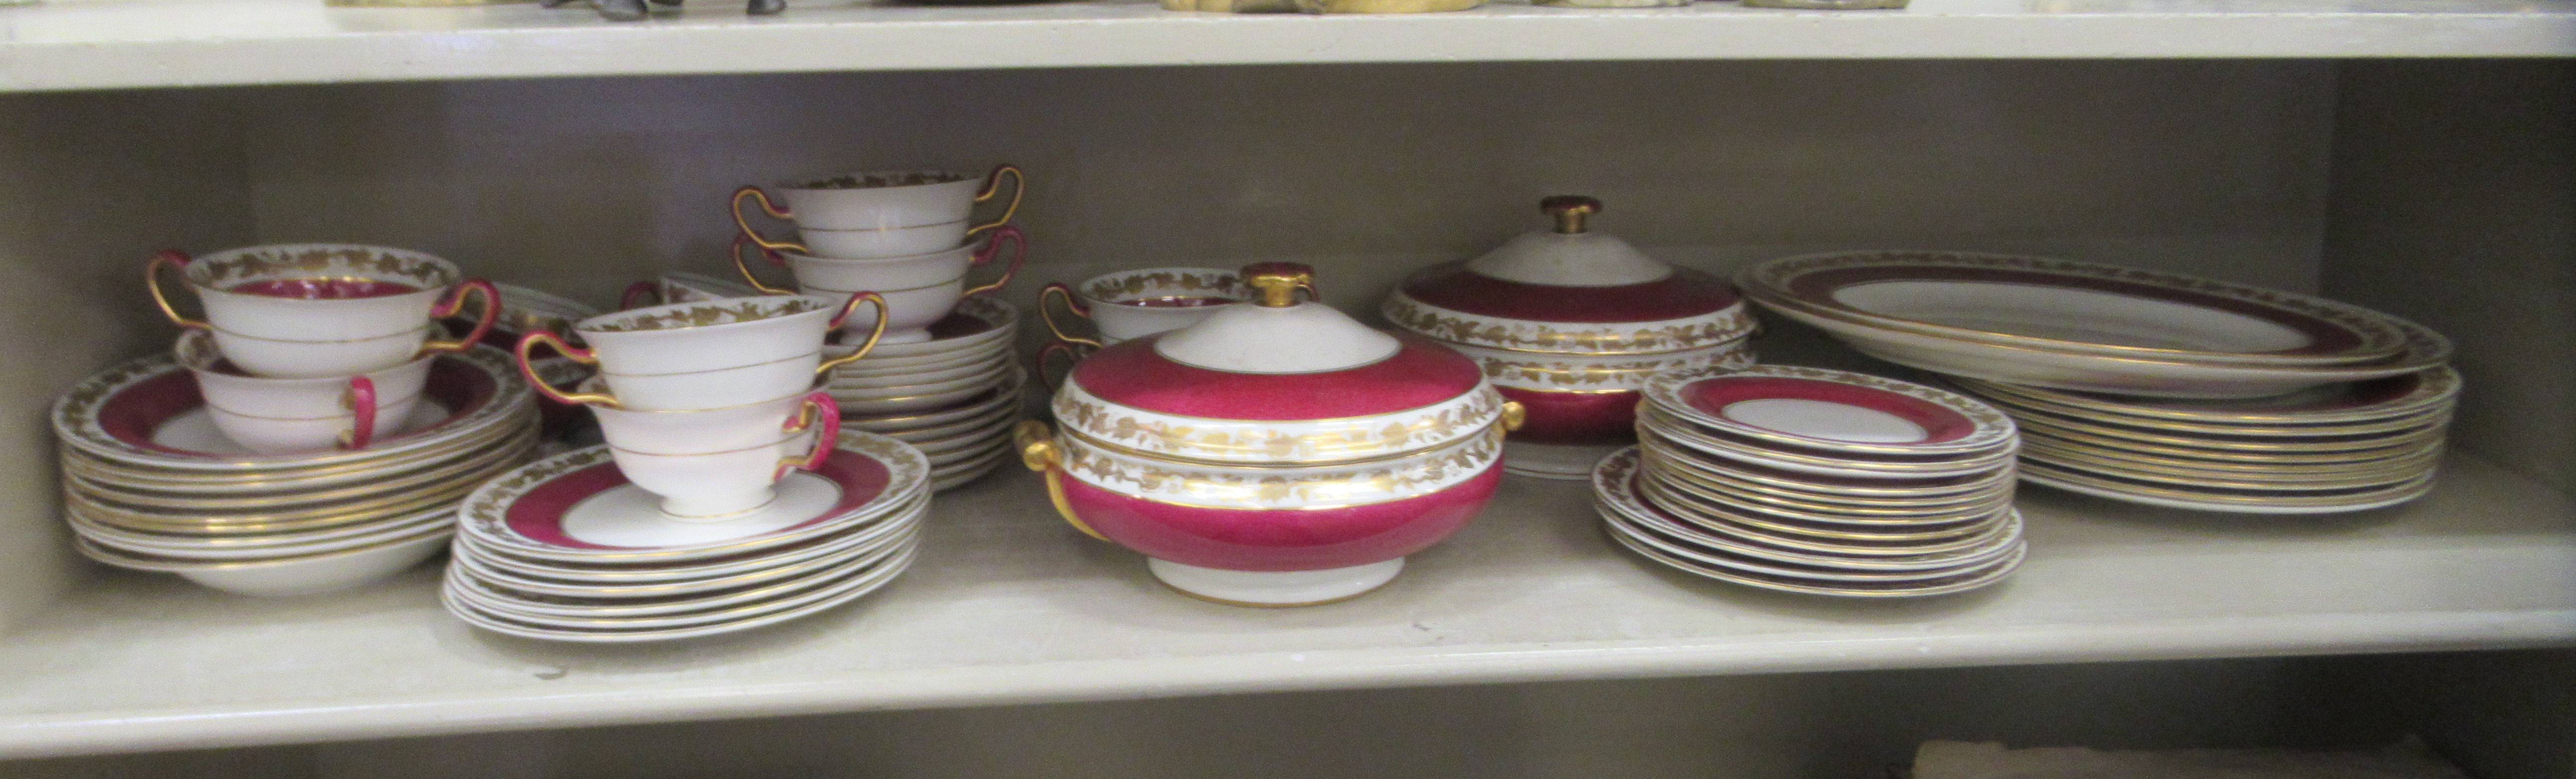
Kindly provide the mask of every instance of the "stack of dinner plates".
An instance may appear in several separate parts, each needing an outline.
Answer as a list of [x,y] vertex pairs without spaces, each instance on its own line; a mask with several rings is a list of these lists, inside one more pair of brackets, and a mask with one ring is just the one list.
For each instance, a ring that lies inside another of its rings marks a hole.
[[1698,575],[1773,590],[1856,597],[1900,597],[1952,593],[1989,585],[2007,576],[2025,556],[2020,517],[2013,507],[2016,428],[2005,414],[1958,394],[1863,374],[1788,366],[1759,366],[1746,370],[1696,369],[1659,374],[1649,382],[1638,411],[1639,446],[1606,458],[1592,474],[1600,511],[1614,539],[1639,555]]
[[82,382],[54,404],[50,419],[59,439],[65,513],[83,555],[113,566],[175,573],[210,587],[248,595],[297,595],[341,589],[383,578],[434,555],[452,532],[454,505],[485,479],[525,462],[538,441],[532,395],[505,352],[486,347],[435,358],[420,401],[398,431],[361,449],[302,454],[253,454],[216,429],[191,374],[166,353],[119,365]]
[[[843,427],[885,435],[917,446],[931,459],[933,491],[960,486],[995,470],[1010,458],[1010,430],[1022,417],[1022,387],[1027,379],[1014,354],[1020,314],[1014,306],[986,295],[963,298],[956,310],[930,328],[933,340],[909,343],[880,343],[865,357],[835,369],[827,389],[840,405]],[[826,359],[845,354],[851,345],[827,346]]]
[[626,481],[605,446],[582,449],[530,463],[484,484],[457,509],[459,527],[442,595],[449,612],[469,623],[495,632],[538,639],[601,643],[669,640],[740,631],[820,613],[881,588],[912,564],[929,498],[929,462],[919,451],[897,440],[844,429],[834,451],[816,471],[793,471],[777,485],[778,497],[761,510],[719,522],[673,520],[660,513],[658,498]]
[[1957,378],[1952,382],[2001,408],[2017,420],[2024,436],[2021,476],[2032,482],[2088,494],[2147,504],[2202,510],[2275,514],[2327,513],[2381,507],[2412,500],[2430,491],[2461,382],[2457,373],[2446,367],[2389,378],[2321,386],[2281,396],[2233,400],[2163,399],[2060,390]]

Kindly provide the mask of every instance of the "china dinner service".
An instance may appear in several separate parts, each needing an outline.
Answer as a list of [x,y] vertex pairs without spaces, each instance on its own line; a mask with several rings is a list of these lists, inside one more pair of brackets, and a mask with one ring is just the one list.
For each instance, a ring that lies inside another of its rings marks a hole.
[[777,483],[777,500],[754,513],[720,522],[690,522],[658,513],[657,496],[627,478],[634,471],[609,447],[589,447],[534,462],[485,483],[458,508],[458,531],[441,595],[448,610],[466,623],[501,634],[554,641],[612,643],[672,640],[745,630],[821,613],[880,589],[912,565],[929,502],[929,462],[916,448],[892,439],[852,429],[817,437],[828,452],[811,471],[797,470]]
[[1634,411],[1648,379],[1659,372],[1709,367],[1742,368],[1755,362],[1749,343],[1757,322],[1735,289],[1719,278],[1652,259],[1617,237],[1589,230],[1590,217],[1602,211],[1602,202],[1585,196],[1554,196],[1542,200],[1539,208],[1556,222],[1552,230],[1527,233],[1478,258],[1434,266],[1413,274],[1385,301],[1381,312],[1398,327],[1433,339],[1474,359],[1502,395],[1527,407],[1527,423],[1507,438],[1509,472],[1544,478],[1585,480],[1601,457],[1634,441]]
[[[59,441],[66,515],[81,553],[111,566],[175,573],[206,586],[247,595],[286,596],[338,590],[380,579],[434,555],[452,531],[453,505],[483,479],[526,461],[538,441],[530,391],[501,350],[474,345],[500,307],[491,284],[463,279],[444,260],[400,249],[314,244],[248,248],[196,258],[168,251],[150,261],[146,279],[177,266],[208,306],[205,321],[184,319],[163,299],[163,312],[185,326],[173,351],[128,362],[92,376],[57,400],[50,417]],[[455,313],[458,301],[477,290],[487,305],[466,339],[435,340],[436,318]],[[269,368],[285,367],[290,375],[255,372],[228,350],[225,343],[247,344]],[[400,348],[377,348],[382,333],[394,333]]]
[[1184,594],[1221,603],[1252,606],[1304,606],[1360,596],[1388,583],[1402,570],[1404,557],[1444,539],[1480,511],[1499,484],[1502,436],[1519,423],[1520,408],[1498,394],[1473,361],[1428,339],[1373,330],[1299,292],[1315,289],[1312,270],[1292,263],[1262,263],[1244,267],[1239,278],[1259,295],[1252,305],[1228,306],[1194,325],[1109,345],[1078,363],[1052,401],[1057,426],[1026,422],[1017,431],[1024,465],[1043,474],[1051,502],[1076,530],[1144,553],[1153,576]]
[[2006,578],[2027,552],[2013,502],[2017,431],[2009,416],[1956,393],[1869,375],[1806,367],[1763,365],[1739,370],[1716,366],[1658,373],[1647,385],[1637,419],[1640,444],[1601,460],[1592,474],[1598,510],[1614,540],[1642,557],[1709,578],[1766,589],[1853,598],[1945,595],[1986,586]]

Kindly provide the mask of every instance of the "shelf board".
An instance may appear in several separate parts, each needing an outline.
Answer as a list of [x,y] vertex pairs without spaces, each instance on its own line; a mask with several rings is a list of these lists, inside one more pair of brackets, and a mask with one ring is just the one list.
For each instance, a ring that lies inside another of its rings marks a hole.
[[2507,57],[2576,55],[2576,3],[2554,0],[1918,0],[1905,10],[1832,12],[1745,8],[1731,2],[1704,2],[1686,8],[1610,10],[1539,7],[1512,0],[1458,13],[1327,17],[1169,12],[1143,0],[948,6],[877,4],[881,0],[801,0],[780,17],[746,17],[738,0],[699,0],[679,15],[636,23],[609,23],[583,8],[544,9],[529,4],[442,8],[330,8],[320,0],[40,0],[36,5],[0,7],[0,91],[564,76],[1276,63],[1837,58]]
[[2410,506],[2341,517],[2233,517],[2135,507],[2034,488],[2022,497],[2034,553],[2014,579],[1986,591],[1917,602],[1845,602],[1748,590],[1660,569],[1618,550],[1600,533],[1583,485],[1511,478],[1485,517],[1415,559],[1391,587],[1353,602],[1303,609],[1249,610],[1188,600],[1153,583],[1136,555],[1077,536],[1053,516],[1033,475],[1016,470],[940,498],[920,565],[885,591],[833,613],[752,633],[658,646],[572,647],[478,633],[440,611],[431,567],[367,591],[286,601],[233,598],[156,575],[108,572],[0,637],[0,757],[124,751],[825,712],[1409,685],[1941,666],[2525,647],[2576,644],[2576,506],[2543,485],[2473,458],[2456,456],[2436,493]]

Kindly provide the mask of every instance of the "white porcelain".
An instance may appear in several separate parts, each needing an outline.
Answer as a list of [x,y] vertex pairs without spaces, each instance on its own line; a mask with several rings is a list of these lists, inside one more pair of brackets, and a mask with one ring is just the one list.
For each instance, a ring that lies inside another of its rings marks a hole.
[[835,391],[832,395],[845,412],[854,416],[902,414],[941,409],[976,397],[990,391],[990,386],[982,384],[971,384],[942,391],[896,396],[845,394]]
[[1067,382],[1050,403],[1054,415],[1067,431],[1145,454],[1217,462],[1275,464],[1284,461],[1317,463],[1375,459],[1464,438],[1490,427],[1503,418],[1505,399],[1488,382],[1440,402],[1385,414],[1305,420],[1221,419],[1161,413],[1109,402],[1077,382]]
[[835,381],[827,388],[835,397],[856,399],[888,399],[949,392],[969,388],[981,389],[995,385],[1006,375],[1015,370],[1016,366],[1010,363],[997,361],[974,367],[952,377],[916,383],[876,385],[861,383]]
[[863,310],[869,302],[854,296],[767,296],[659,305],[604,315],[580,322],[574,329],[590,346],[573,348],[549,331],[530,333],[517,350],[524,369],[533,346],[545,343],[570,358],[597,365],[607,394],[565,395],[546,386],[538,389],[558,401],[653,411],[733,406],[787,397],[810,387],[818,376],[855,357],[848,354],[828,362],[821,357],[824,337],[856,309]]
[[1289,509],[1381,503],[1435,493],[1476,479],[1502,458],[1503,426],[1493,423],[1447,443],[1387,458],[1309,465],[1234,465],[1179,461],[1141,456],[1073,433],[1055,437],[1065,475],[1121,495],[1178,504],[1249,509]]
[[[1195,367],[1239,373],[1302,373],[1338,370],[1378,361],[1393,356],[1401,346],[1395,337],[1362,325],[1322,303],[1306,300],[1283,306],[1231,306],[1190,327],[1164,334],[1154,344],[1155,351],[1168,359]],[[1299,344],[1297,349],[1274,348],[1281,343]]]
[[[1570,230],[1562,224],[1558,230],[1526,232],[1465,264],[1468,269],[1486,276],[1529,284],[1586,287],[1628,286],[1661,280],[1674,274],[1673,267],[1647,256],[1616,235],[1584,230],[1582,217],[1599,210],[1598,202],[1588,202],[1589,208],[1576,215]],[[1542,210],[1555,215],[1565,210],[1558,197],[1542,202]],[[1590,198],[1566,198],[1587,202]]]
[[[1249,301],[1252,294],[1234,271],[1206,268],[1160,267],[1122,271],[1093,277],[1073,285],[1053,283],[1040,293],[1040,313],[1050,330],[1058,339],[1076,343],[1092,342],[1073,333],[1057,323],[1045,300],[1051,296],[1065,296],[1067,309],[1076,316],[1091,320],[1098,336],[1096,344],[1105,345],[1193,325],[1219,311]],[[1178,299],[1232,301],[1206,305],[1167,305]]]
[[1584,445],[1550,445],[1506,440],[1503,465],[1507,473],[1538,478],[1565,480],[1586,480],[1602,459],[1628,446],[1624,444],[1588,446]]
[[[948,318],[932,326],[934,338],[928,341],[908,343],[880,343],[859,363],[871,366],[909,365],[909,360],[938,356],[952,356],[979,348],[993,348],[997,342],[1009,342],[1015,338],[1020,315],[1017,308],[997,295],[975,295],[962,299]],[[827,345],[826,355],[837,359],[860,340],[845,333],[837,337],[838,343]]]
[[838,407],[826,394],[812,393],[726,408],[680,411],[638,411],[604,407],[593,409],[618,469],[636,486],[660,496],[661,513],[678,520],[719,520],[765,506],[777,497],[771,486],[793,469],[819,467],[838,428]]
[[1223,603],[1262,606],[1314,605],[1360,596],[1388,584],[1403,570],[1404,558],[1400,558],[1350,567],[1304,571],[1236,571],[1201,567],[1148,558],[1148,569],[1158,580],[1186,594]]
[[407,540],[363,548],[274,560],[214,562],[137,558],[86,545],[80,547],[84,553],[122,567],[175,573],[200,585],[235,594],[257,597],[294,597],[340,591],[376,582],[419,564],[446,547],[452,532],[442,529]]
[[815,257],[853,259],[889,258],[932,253],[962,244],[968,235],[969,219],[962,218],[945,223],[891,228],[833,229],[799,226],[799,240]]
[[997,341],[992,344],[955,354],[925,358],[897,358],[901,363],[889,365],[870,359],[862,359],[841,367],[832,374],[833,382],[855,386],[875,384],[912,383],[918,380],[943,380],[960,376],[990,365],[1012,361],[1013,356],[1007,342]]
[[[798,293],[839,296],[871,291],[884,297],[889,319],[882,343],[918,343],[933,340],[929,327],[946,317],[964,297],[998,291],[1012,280],[1027,259],[1028,247],[1024,233],[1006,224],[982,245],[961,245],[926,254],[875,259],[836,259],[765,249],[764,254],[786,264],[795,277]],[[987,264],[1007,243],[1013,246],[1011,260],[997,280],[969,288],[965,278],[972,267]],[[736,262],[745,279],[769,294],[780,294],[785,291],[761,285],[745,259],[746,240],[737,237],[734,248]],[[863,333],[870,323],[856,318],[847,325]]]
[[[184,331],[174,350],[179,362],[194,374],[211,419],[226,437],[255,453],[274,454],[329,450],[336,448],[362,449],[377,439],[395,433],[419,400],[434,356],[353,377],[286,379],[249,376],[233,371],[211,335],[201,331]],[[359,406],[361,397],[372,402]]]
[[990,182],[997,185],[999,176],[1018,173],[1016,168],[1003,167],[986,176],[954,171],[897,171],[863,172],[776,188],[786,204],[786,209],[799,227],[833,230],[876,229],[939,225],[968,220],[978,195]]
[[1589,392],[1644,389],[1649,379],[1663,372],[1705,369],[1740,369],[1754,366],[1756,358],[1749,339],[1740,339],[1711,346],[1640,355],[1589,355],[1528,353],[1451,343],[1445,345],[1476,360],[1490,380],[1498,387],[1539,392]]
[[[498,293],[489,282],[466,279],[452,263],[432,255],[399,249],[346,244],[287,244],[234,249],[193,258],[171,251],[153,257],[146,280],[167,316],[184,328],[210,330],[223,352],[248,374],[286,378],[346,376],[403,364],[430,352],[456,351],[472,346],[499,314]],[[484,308],[474,332],[463,339],[432,341],[432,321],[456,312],[469,290],[484,293]],[[156,282],[159,269],[176,266],[207,315],[203,323],[176,315]],[[351,297],[307,296],[350,293]]]

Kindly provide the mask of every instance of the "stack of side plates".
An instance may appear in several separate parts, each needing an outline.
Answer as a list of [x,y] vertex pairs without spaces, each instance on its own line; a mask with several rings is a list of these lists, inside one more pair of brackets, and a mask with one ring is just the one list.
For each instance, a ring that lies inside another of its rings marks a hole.
[[[827,388],[840,405],[844,427],[881,434],[915,445],[930,458],[932,490],[950,490],[991,472],[1010,458],[1010,431],[1022,415],[1021,389],[1026,375],[1014,357],[1020,312],[1008,303],[982,295],[964,299],[953,313],[931,327],[932,341],[878,345],[867,356],[836,369]],[[844,355],[848,346],[827,347],[826,358]]]
[[2008,417],[1965,396],[1873,376],[1790,366],[1760,366],[1747,370],[1701,369],[1660,374],[1649,383],[1637,415],[1640,446],[1606,458],[1592,474],[1600,511],[1613,538],[1641,556],[1710,578],[1774,590],[1855,597],[1899,597],[1953,593],[1992,584],[2008,575],[2026,555],[2019,516],[2012,506],[2016,430]]
[[341,589],[382,578],[434,555],[453,531],[453,506],[484,479],[525,462],[537,443],[536,415],[529,392],[505,352],[485,347],[435,360],[423,396],[400,432],[361,450],[285,455],[252,455],[216,430],[190,373],[165,354],[129,362],[87,379],[54,404],[51,421],[59,438],[66,515],[84,555],[113,566],[176,573],[210,587],[249,595],[296,595]]
[[919,451],[897,440],[844,429],[836,449],[817,472],[795,471],[778,484],[778,498],[762,510],[722,522],[668,520],[658,509],[658,498],[625,481],[605,447],[586,448],[537,461],[498,477],[474,492],[457,511],[459,526],[442,596],[449,611],[470,624],[499,633],[539,639],[600,643],[656,641],[728,633],[813,615],[880,589],[912,564],[929,497],[929,462]]
[[2448,367],[2390,378],[2324,386],[2282,396],[2239,400],[2158,399],[2069,391],[1954,378],[1955,384],[1995,404],[2018,420],[2024,435],[2022,478],[2037,483],[2120,500],[2181,508],[2248,513],[2291,514],[2350,511],[2398,504],[2430,491],[2461,382]]

